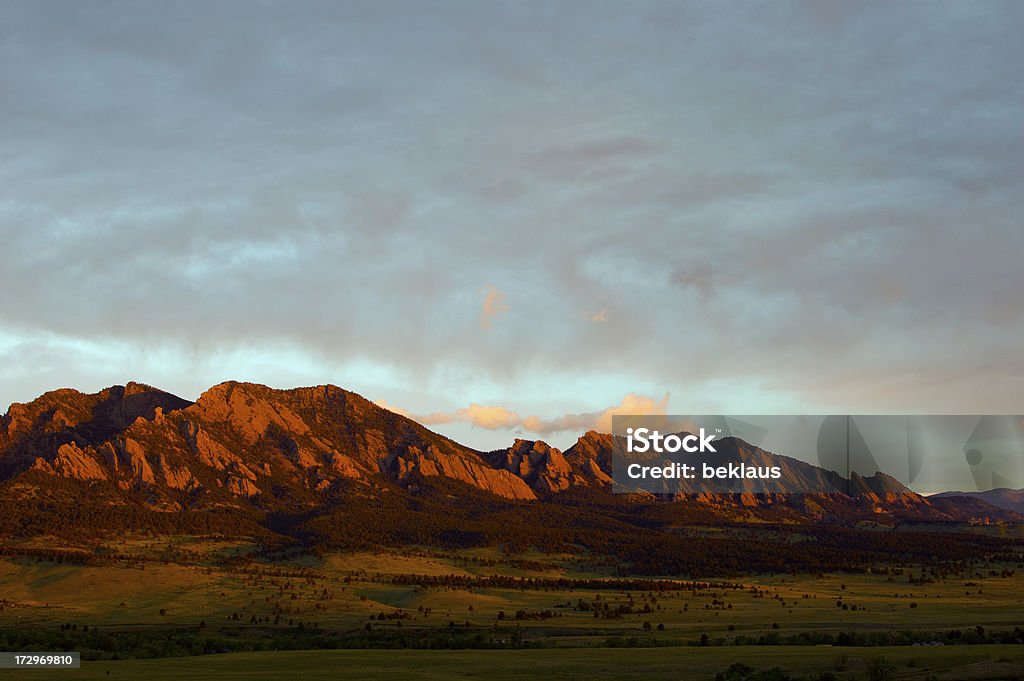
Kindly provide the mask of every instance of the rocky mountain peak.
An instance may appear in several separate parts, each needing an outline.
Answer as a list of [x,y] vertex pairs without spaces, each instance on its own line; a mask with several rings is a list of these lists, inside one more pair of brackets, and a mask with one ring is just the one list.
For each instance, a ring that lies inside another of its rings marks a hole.
[[[518,438],[507,448],[484,453],[464,446],[338,386],[324,385],[281,390],[258,384],[229,381],[209,388],[193,403],[144,384],[132,382],[87,395],[71,388],[49,392],[26,404],[13,404],[0,421],[0,484],[28,474],[45,493],[45,476],[57,476],[88,485],[89,495],[104,495],[114,504],[123,492],[141,493],[151,506],[166,510],[254,504],[270,509],[281,503],[315,506],[356,487],[373,496],[387,489],[421,487],[424,481],[447,479],[511,500],[529,500],[557,495],[576,488],[609,489],[613,454],[625,439],[590,430],[564,452],[543,441]],[[816,489],[822,494],[858,498],[878,508],[929,505],[894,478],[883,473],[846,478],[817,466],[759,449],[737,438],[719,439],[717,458],[760,466],[779,465],[789,488],[768,494],[746,481],[734,491],[743,506],[777,505],[804,508],[790,493]],[[695,480],[691,488],[668,490],[678,497],[711,504],[729,503],[730,494],[713,494]]]

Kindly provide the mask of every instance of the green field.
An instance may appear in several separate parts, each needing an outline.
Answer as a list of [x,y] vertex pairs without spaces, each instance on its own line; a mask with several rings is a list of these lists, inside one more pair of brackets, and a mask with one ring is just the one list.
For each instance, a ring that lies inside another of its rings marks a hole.
[[[279,618],[332,629],[362,628],[371,616],[406,611],[405,627],[440,627],[452,621],[477,627],[511,626],[515,611],[553,611],[555,618],[519,620],[520,629],[566,630],[603,640],[608,634],[643,635],[643,623],[651,622],[654,638],[693,640],[704,632],[713,638],[745,634],[886,629],[934,629],[1019,626],[1024,608],[1024,573],[1013,570],[1013,576],[990,575],[987,568],[922,584],[908,581],[921,570],[907,566],[900,574],[759,575],[719,581],[721,585],[656,593],[656,580],[645,590],[524,588],[483,588],[390,583],[395,576],[428,575],[436,578],[505,575],[517,578],[614,578],[575,570],[567,558],[552,557],[533,571],[524,570],[517,560],[504,561],[496,551],[492,555],[426,552],[329,554],[321,559],[268,564],[256,562],[235,566],[216,562],[227,551],[223,545],[190,542],[191,558],[177,562],[153,560],[131,565],[77,565],[25,558],[0,559],[0,597],[9,603],[0,613],[0,627],[69,624],[106,627],[137,625],[176,627],[221,624],[237,613],[240,620]],[[614,618],[595,617],[592,611],[576,608],[581,600],[590,605],[597,600],[613,608],[628,606],[633,612]],[[141,555],[156,555],[161,546],[140,544],[130,547]]]
[[[998,638],[1007,641],[1024,622],[1024,572],[1011,563],[979,564],[937,571],[916,566],[894,566],[863,574],[761,575],[702,581],[623,579],[594,569],[578,556],[526,553],[509,556],[498,550],[443,551],[425,548],[258,559],[248,540],[125,537],[110,543],[84,564],[22,556],[0,558],[0,632],[8,650],[84,650],[89,656],[81,671],[24,672],[25,678],[264,678],[275,675],[315,678],[392,678],[535,678],[540,669],[546,678],[712,678],[737,661],[761,671],[777,667],[802,678],[830,672],[838,678],[865,679],[882,669],[886,679],[1024,678],[1024,645],[990,645]],[[938,639],[947,645],[921,647],[908,644]],[[11,642],[50,641],[51,648]],[[326,649],[392,647],[388,650]]]
[[734,647],[724,648],[598,649],[497,651],[329,651],[246,653],[186,658],[84,663],[81,670],[9,672],[9,679],[73,679],[81,681],[111,679],[188,680],[298,678],[311,681],[345,678],[390,681],[396,678],[427,681],[450,679],[523,680],[536,678],[589,681],[598,677],[628,680],[712,679],[738,660],[759,671],[779,667],[803,677],[830,671],[838,679],[868,679],[873,665],[891,670],[882,678],[946,681],[980,679],[1016,679],[1024,675],[1024,646],[974,646],[968,647],[863,649]]

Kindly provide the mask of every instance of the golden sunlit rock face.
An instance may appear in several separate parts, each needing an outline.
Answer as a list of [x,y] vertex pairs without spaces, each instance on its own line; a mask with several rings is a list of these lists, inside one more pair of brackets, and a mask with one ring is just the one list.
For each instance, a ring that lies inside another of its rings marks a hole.
[[[230,382],[211,387],[194,403],[142,384],[115,386],[92,395],[65,389],[47,393],[27,404],[14,404],[0,422],[0,480],[33,495],[55,494],[61,479],[113,504],[135,499],[156,510],[192,510],[253,505],[264,510],[317,507],[353,492],[373,496],[421,489],[425,481],[455,481],[507,501],[533,501],[584,489],[606,494],[612,487],[612,455],[619,443],[612,435],[589,430],[564,452],[541,441],[517,439],[507,448],[482,453],[434,433],[418,423],[333,385],[279,390],[257,384]],[[942,516],[945,512],[884,473],[847,479],[834,472],[769,452],[732,437],[715,441],[723,456],[753,465],[778,465],[782,472],[781,493],[755,494],[745,486],[733,494],[716,494],[699,483],[687,480],[668,496],[713,508],[785,509],[803,516],[818,517],[840,497],[871,514],[903,513]],[[801,495],[788,492],[812,489],[821,493]]]
[[[357,395],[332,386],[279,391],[255,384],[224,383],[207,390],[194,404],[140,384],[111,388],[91,396],[68,389],[49,393],[28,404],[14,404],[0,427],[0,460],[5,478],[30,470],[75,480],[113,482],[119,489],[145,492],[152,505],[168,508],[181,507],[183,494],[193,508],[274,494],[274,488],[306,492],[326,492],[339,480],[357,480],[372,488],[389,482],[404,485],[417,478],[438,476],[455,479],[504,498],[522,500],[537,498],[524,476],[489,464],[479,453],[433,433],[410,420],[379,407]],[[550,483],[548,474],[537,482],[542,491],[565,489],[566,483]],[[558,476],[569,470],[555,449],[558,460]]]

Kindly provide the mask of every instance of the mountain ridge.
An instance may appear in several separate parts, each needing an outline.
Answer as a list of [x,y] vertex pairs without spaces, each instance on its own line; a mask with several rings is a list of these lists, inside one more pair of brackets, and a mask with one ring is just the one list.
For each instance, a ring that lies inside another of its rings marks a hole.
[[980,500],[999,508],[1024,514],[1024,489],[996,488],[990,490],[970,492],[960,491],[949,491],[937,493],[929,496],[928,499],[971,499]]
[[[89,394],[70,389],[53,390],[28,403],[14,403],[0,419],[0,485],[26,493],[46,495],[46,476],[75,481],[112,504],[132,494],[154,509],[172,511],[251,505],[261,509],[314,507],[356,485],[369,494],[386,493],[391,484],[408,493],[429,480],[451,479],[512,502],[530,502],[581,488],[606,490],[611,484],[612,455],[622,438],[589,430],[564,452],[542,441],[517,439],[509,447],[484,453],[437,434],[413,420],[375,404],[360,395],[330,384],[278,390],[260,384],[229,381],[210,387],[193,402],[144,384],[131,382]],[[735,438],[722,438],[719,456],[782,465],[795,483],[781,494],[768,494],[744,481],[732,494],[715,494],[694,485],[667,491],[673,499],[706,504],[736,503],[751,507],[806,507],[806,500],[792,501],[793,490],[822,489],[825,496],[857,498],[877,513],[910,509],[955,515],[951,502],[929,502],[884,473],[844,478],[837,473],[783,455],[766,452]]]

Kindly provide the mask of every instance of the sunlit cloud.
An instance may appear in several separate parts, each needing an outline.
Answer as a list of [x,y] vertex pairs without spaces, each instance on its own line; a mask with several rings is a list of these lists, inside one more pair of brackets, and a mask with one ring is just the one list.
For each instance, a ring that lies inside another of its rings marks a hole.
[[598,412],[568,414],[552,419],[545,419],[535,416],[528,417],[521,423],[524,429],[535,433],[548,434],[594,430],[606,433],[612,432],[612,417],[618,415],[665,415],[671,396],[667,392],[661,399],[630,392],[624,397],[620,403]]
[[490,328],[494,319],[510,309],[509,305],[504,302],[505,298],[505,294],[492,285],[488,285],[483,290],[485,295],[480,316],[480,324],[481,328],[486,329]]
[[390,404],[385,400],[380,399],[373,401],[376,405],[401,416],[414,419],[421,423],[426,424],[426,422],[414,416],[407,411],[399,407]]
[[592,430],[612,432],[612,417],[618,415],[665,415],[670,396],[667,392],[662,398],[655,398],[630,392],[617,404],[600,411],[587,413],[567,414],[553,418],[534,416],[520,417],[516,412],[501,406],[472,404],[467,407],[447,412],[443,411],[420,415],[411,414],[404,410],[393,407],[381,400],[377,404],[427,426],[444,425],[454,423],[466,423],[478,428],[489,430],[522,430],[542,435],[549,435],[569,432],[576,433]]

